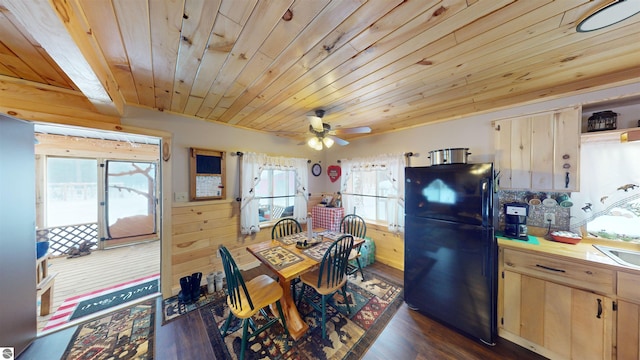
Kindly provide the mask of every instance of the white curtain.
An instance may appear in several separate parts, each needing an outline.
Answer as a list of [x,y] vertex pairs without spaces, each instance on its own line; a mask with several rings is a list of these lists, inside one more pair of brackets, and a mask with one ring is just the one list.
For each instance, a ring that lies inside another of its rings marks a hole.
[[599,142],[583,142],[581,146],[580,191],[570,194],[574,205],[571,209],[570,229],[579,233],[580,227],[599,216],[607,214],[614,208],[635,199],[640,198],[640,165],[640,142],[623,143],[608,141]]
[[256,233],[260,230],[259,221],[259,200],[255,198],[255,189],[260,180],[262,171],[265,170],[293,170],[296,174],[296,192],[294,202],[294,212],[293,217],[302,222],[306,222],[307,214],[308,192],[308,179],[307,160],[298,158],[276,157],[253,153],[244,153],[242,160],[241,187],[241,234],[248,234]]
[[[354,172],[358,172],[379,171],[383,172],[392,185],[392,191],[389,192],[386,205],[388,226],[389,231],[396,233],[400,232],[404,232],[404,177],[405,159],[404,154],[384,154],[376,156],[341,160],[342,169],[343,175],[341,185],[342,192],[347,193],[353,193],[353,190],[348,188],[349,180]],[[355,205],[353,202],[353,196],[342,196],[343,206],[347,210],[347,214]]]

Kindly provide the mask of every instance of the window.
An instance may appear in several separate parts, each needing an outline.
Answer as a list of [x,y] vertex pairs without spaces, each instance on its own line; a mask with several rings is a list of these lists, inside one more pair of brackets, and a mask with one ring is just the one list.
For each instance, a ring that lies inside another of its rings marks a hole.
[[274,221],[283,217],[293,216],[294,203],[296,194],[296,172],[293,170],[264,170],[261,174],[259,182],[256,187],[256,197],[259,201],[259,218],[260,222]]
[[389,154],[366,158],[342,160],[342,168],[344,175],[342,181],[342,202],[346,213],[355,213],[372,222],[387,224],[390,232],[403,232],[404,224],[404,169],[405,163],[403,154]]
[[343,200],[350,204],[350,208],[346,209],[347,213],[351,213],[355,212],[366,220],[387,223],[387,200],[390,195],[398,195],[393,192],[392,185],[390,181],[382,170],[376,171],[354,171],[350,177],[346,182],[346,190],[343,194]]
[[[308,160],[300,158],[277,157],[250,152],[242,154],[241,177],[241,190],[242,194],[240,207],[241,217],[241,233],[245,235],[260,232],[260,222],[272,221],[280,217],[288,215],[293,217],[300,222],[306,223],[308,196]],[[286,206],[280,214],[280,208],[286,205]]]
[[571,229],[577,233],[582,228],[592,235],[603,238],[631,242],[640,243],[640,167],[636,165],[640,156],[640,142],[621,143],[617,141],[583,141],[581,146],[580,191],[571,195],[574,205],[571,209]]
[[47,157],[46,184],[46,216],[45,227],[52,227],[98,222],[98,173],[97,160],[93,159]]

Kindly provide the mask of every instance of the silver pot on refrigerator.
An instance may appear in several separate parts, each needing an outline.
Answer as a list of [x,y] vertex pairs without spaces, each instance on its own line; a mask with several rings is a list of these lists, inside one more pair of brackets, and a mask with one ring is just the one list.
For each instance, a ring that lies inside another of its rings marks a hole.
[[469,148],[450,148],[448,149],[443,149],[431,151],[429,153],[429,157],[431,160],[431,165],[458,164],[466,164],[468,161],[468,156],[472,153],[468,152]]

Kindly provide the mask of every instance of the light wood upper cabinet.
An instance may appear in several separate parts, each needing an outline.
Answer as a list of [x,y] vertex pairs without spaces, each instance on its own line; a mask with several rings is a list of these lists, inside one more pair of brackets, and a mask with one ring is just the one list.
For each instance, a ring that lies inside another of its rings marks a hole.
[[581,112],[580,106],[555,111],[495,121],[495,163],[497,171],[500,171],[500,187],[506,189],[531,189],[543,191],[579,191],[579,177],[580,134]]

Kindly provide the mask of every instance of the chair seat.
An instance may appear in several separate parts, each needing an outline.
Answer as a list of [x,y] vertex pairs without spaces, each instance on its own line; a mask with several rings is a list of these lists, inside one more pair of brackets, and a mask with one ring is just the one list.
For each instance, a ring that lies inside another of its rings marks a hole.
[[327,287],[326,281],[323,281],[320,288],[317,287],[318,280],[319,276],[319,269],[314,270],[300,275],[300,280],[304,283],[310,286],[315,289],[318,294],[323,295],[331,294],[344,286],[347,281],[347,277],[343,277],[345,278],[333,287]]
[[247,299],[242,291],[240,291],[241,303],[243,304],[242,309],[234,307],[231,303],[229,296],[227,299],[227,303],[234,316],[243,319],[251,317],[262,308],[275,302],[281,298],[283,294],[283,291],[280,285],[270,277],[266,275],[261,275],[245,283],[255,309],[252,310]]

